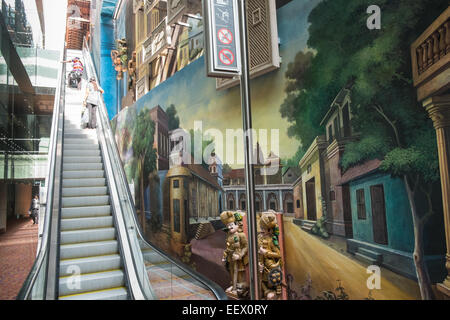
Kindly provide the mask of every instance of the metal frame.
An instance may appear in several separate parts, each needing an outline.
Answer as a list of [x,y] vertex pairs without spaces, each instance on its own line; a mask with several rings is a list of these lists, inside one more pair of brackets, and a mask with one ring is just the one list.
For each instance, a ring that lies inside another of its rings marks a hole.
[[[46,209],[43,229],[41,234],[39,234],[40,241],[39,242],[37,257],[30,272],[17,296],[17,300],[28,300],[32,299],[33,290],[36,284],[37,279],[41,273],[41,268],[46,268],[45,272],[46,278],[42,292],[42,299],[52,299],[57,293],[54,284],[49,287],[47,283],[49,274],[50,252],[52,250],[52,263],[54,264],[54,260],[58,258],[59,252],[55,252],[55,244],[57,245],[59,241],[52,232],[56,223],[59,224],[56,218],[53,217],[53,205],[55,194],[55,178],[57,174],[55,171],[58,158],[63,156],[58,156],[57,151],[57,147],[58,139],[62,139],[60,130],[61,118],[63,115],[63,110],[62,106],[64,97],[61,93],[65,85],[66,64],[62,64],[59,69],[58,74],[57,88],[56,89],[54,107],[48,157],[48,172],[46,177],[47,185],[47,192]],[[65,60],[65,50],[63,47],[61,50],[60,60]],[[60,193],[58,188],[57,196],[59,197]],[[50,268],[55,269],[55,264]],[[57,230],[60,227],[56,226]]]
[[203,12],[204,20],[204,40],[206,52],[205,53],[205,57],[207,76],[209,77],[232,78],[239,76],[242,71],[241,66],[242,54],[239,50],[238,45],[240,42],[240,34],[238,26],[239,17],[237,7],[238,9],[238,0],[231,0],[235,9],[233,13],[234,15],[234,27],[235,35],[234,35],[236,47],[236,68],[227,68],[218,66],[216,49],[217,47],[217,42],[215,34],[215,15],[213,10],[214,8],[210,4],[210,0],[204,0]]

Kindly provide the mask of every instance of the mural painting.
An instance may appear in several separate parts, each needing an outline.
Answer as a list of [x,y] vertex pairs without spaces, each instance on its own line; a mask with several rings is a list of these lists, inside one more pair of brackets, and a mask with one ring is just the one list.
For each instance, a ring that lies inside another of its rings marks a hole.
[[[254,152],[258,162],[255,166],[256,197],[255,208],[261,216],[281,214],[282,244],[270,244],[284,265],[284,282],[267,290],[268,273],[263,273],[267,299],[336,300],[359,299],[442,299],[446,294],[441,285],[446,279],[446,238],[437,139],[433,123],[418,97],[411,60],[411,46],[429,26],[439,22],[435,45],[417,51],[418,68],[425,72],[425,64],[436,63],[448,54],[449,12],[447,1],[395,1],[294,0],[277,2],[276,21],[281,64],[251,79],[251,90],[254,128],[258,131]],[[228,130],[239,130],[242,125],[239,87],[206,77],[203,53],[202,24],[196,21],[193,28],[177,33],[179,49],[172,65],[173,73],[163,78],[154,78],[151,69],[145,94],[139,92],[140,70],[136,72],[137,102],[123,108],[112,121],[117,143],[129,182],[135,192],[135,203],[142,227],[150,241],[227,289],[234,282],[221,259],[227,246],[227,232],[221,218],[223,212],[240,212],[244,217],[248,207],[246,203],[244,165],[238,161],[244,149],[237,139],[224,139]],[[381,29],[369,29],[366,9],[371,5],[378,5],[383,13]],[[428,60],[422,55],[434,49],[438,50]],[[196,162],[198,153],[207,156]],[[222,132],[222,142],[216,132]]]

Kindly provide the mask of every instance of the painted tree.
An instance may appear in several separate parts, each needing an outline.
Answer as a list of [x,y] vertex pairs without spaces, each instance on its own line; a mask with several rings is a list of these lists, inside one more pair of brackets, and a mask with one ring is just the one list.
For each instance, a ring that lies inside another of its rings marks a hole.
[[155,125],[148,110],[144,109],[137,115],[133,136],[133,154],[135,158],[135,167],[133,171],[135,174],[135,180],[139,180],[140,203],[141,223],[145,233],[146,226],[144,196],[144,191],[148,184],[148,178],[151,172],[153,172],[156,168],[156,153],[153,147],[154,141]]
[[[414,227],[414,261],[422,299],[434,299],[430,279],[424,259],[423,227],[434,211],[433,188],[439,179],[437,149],[433,126],[426,113],[416,100],[416,93],[411,80],[410,44],[448,7],[448,1],[420,0],[415,1],[401,0],[394,1],[382,0],[324,0],[314,8],[308,18],[310,23],[308,45],[316,53],[309,64],[306,53],[301,53],[289,67],[286,75],[289,82],[286,99],[279,112],[291,122],[289,134],[301,139],[303,146],[308,146],[317,134],[323,134],[325,129],[317,127],[337,93],[352,80],[352,123],[355,131],[361,134],[361,140],[347,145],[341,165],[345,169],[369,159],[379,158],[383,160],[381,169],[404,180],[410,205]],[[369,5],[379,5],[382,13],[382,29],[369,31],[366,26],[367,15],[366,10]],[[422,195],[427,199],[428,209],[418,205],[418,200]]]
[[210,149],[214,149],[214,140],[209,138],[209,137],[204,136],[202,132],[198,131],[194,131],[192,128],[189,132],[191,137],[191,154],[194,158],[196,154],[198,155],[202,154],[202,166],[206,169],[208,169],[208,165],[203,156],[207,148]]
[[166,113],[168,117],[168,124],[170,132],[172,130],[178,129],[180,126],[180,120],[178,116],[177,115],[177,111],[174,105],[172,104],[166,109]]

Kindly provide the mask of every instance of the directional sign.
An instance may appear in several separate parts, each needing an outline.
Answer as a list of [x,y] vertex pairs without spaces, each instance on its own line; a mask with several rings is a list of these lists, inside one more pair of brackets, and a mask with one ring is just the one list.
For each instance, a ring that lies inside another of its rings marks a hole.
[[206,49],[207,75],[211,77],[230,78],[240,74],[240,59],[238,50],[239,40],[239,35],[237,34],[239,30],[237,11],[237,0],[204,0],[205,37]]

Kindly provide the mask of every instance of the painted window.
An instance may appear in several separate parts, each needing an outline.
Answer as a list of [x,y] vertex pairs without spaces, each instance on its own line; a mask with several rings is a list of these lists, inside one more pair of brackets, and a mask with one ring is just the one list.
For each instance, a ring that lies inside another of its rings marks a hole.
[[178,199],[174,199],[173,202],[173,210],[174,220],[174,224],[173,229],[174,227],[174,232],[176,232],[180,233],[181,228],[180,225],[180,200]]
[[330,144],[332,142],[334,137],[333,136],[333,126],[331,125],[329,125],[328,130],[328,140]]
[[335,201],[336,199],[336,194],[334,190],[331,190],[330,193],[330,201]]
[[294,213],[294,206],[292,202],[288,202],[287,205],[287,213]]
[[356,191],[357,207],[357,212],[359,221],[360,220],[364,220],[367,218],[366,215],[365,195],[365,193],[364,189],[360,189]]
[[174,189],[178,189],[179,187],[179,180],[174,180],[173,183],[173,187]]
[[337,116],[334,120],[333,122],[335,131],[335,136],[336,138],[340,138],[340,125],[339,116]]
[[297,208],[300,208],[301,202],[300,204],[300,200],[297,200]]
[[271,201],[269,205],[269,206],[271,210],[276,211],[276,203],[273,201]]

